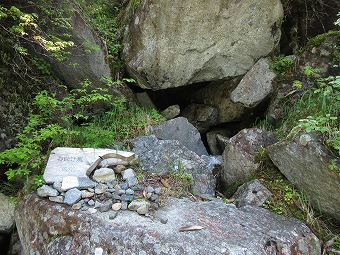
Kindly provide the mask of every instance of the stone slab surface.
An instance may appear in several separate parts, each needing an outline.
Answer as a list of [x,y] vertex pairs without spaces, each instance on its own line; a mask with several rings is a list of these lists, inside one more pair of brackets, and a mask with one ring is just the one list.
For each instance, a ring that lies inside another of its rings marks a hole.
[[[116,254],[128,255],[157,254],[194,254],[198,255],[205,254],[251,255],[268,254],[286,255],[291,254],[301,254],[317,255],[321,254],[321,243],[308,227],[298,220],[277,215],[262,208],[247,206],[238,209],[233,204],[226,204],[219,200],[207,202],[192,202],[187,199],[170,199],[166,205],[158,210],[153,217],[140,216],[137,212],[127,211],[119,211],[115,219],[110,219],[111,211],[101,213],[97,211],[92,214],[73,210],[67,206],[54,203],[34,195],[26,196],[20,203],[15,216],[19,234],[24,250],[26,254],[61,254],[65,255],[84,254],[94,254],[96,249],[103,249],[103,254],[111,255]],[[203,226],[202,230],[180,232],[181,228],[192,225]]]
[[[99,159],[100,161],[100,157],[105,158],[106,155],[111,154],[117,154],[125,158],[133,158],[134,153],[109,149],[83,148],[79,148],[57,147],[50,154],[46,168],[43,177],[46,183],[62,182],[63,178],[67,176],[87,177],[87,172],[90,167]],[[121,162],[121,159],[117,159],[117,161]]]

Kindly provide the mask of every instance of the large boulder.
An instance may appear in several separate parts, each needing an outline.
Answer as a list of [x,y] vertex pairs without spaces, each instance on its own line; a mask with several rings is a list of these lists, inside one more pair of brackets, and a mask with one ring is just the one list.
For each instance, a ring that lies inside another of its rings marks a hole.
[[309,134],[300,134],[290,141],[277,143],[269,147],[268,152],[270,158],[283,174],[295,185],[305,193],[307,197],[315,208],[332,217],[340,221],[340,189],[340,177],[338,172],[329,169],[329,165],[340,165],[339,157],[335,157],[325,146],[321,135],[314,133]]
[[200,156],[203,155],[209,155],[201,139],[201,136],[197,129],[184,117],[177,117],[177,118],[166,121],[150,127],[150,134],[155,135],[158,139],[167,140],[177,140],[183,145]]
[[[110,212],[90,214],[73,210],[64,205],[59,205],[33,195],[28,195],[18,205],[15,217],[20,238],[26,254],[48,254],[53,255],[62,254],[66,255],[81,254],[120,254],[124,255],[131,254],[227,254],[234,255],[247,254],[251,255],[266,254],[301,254],[317,255],[321,254],[321,243],[308,227],[296,219],[279,216],[262,208],[247,206],[237,209],[233,204],[226,204],[219,200],[207,202],[192,202],[185,199],[170,199],[166,205],[159,209],[153,217],[140,216],[136,212],[128,211],[120,211],[114,219],[109,218]],[[186,226],[196,225],[197,231],[184,231]],[[200,225],[203,229],[199,230]]]
[[207,194],[213,196],[215,195],[215,187],[216,181],[211,169],[210,169],[205,161],[194,152],[185,147],[177,140],[159,140],[153,135],[148,136],[141,136],[136,139],[134,143],[134,151],[138,157],[139,163],[141,169],[156,173],[169,173],[173,172],[184,173],[188,173],[192,175],[194,184],[193,185],[193,193],[200,195]]
[[283,15],[282,2],[278,0],[252,1],[226,1],[222,0],[190,1],[173,0],[175,1],[145,0],[137,2],[131,0],[126,11],[126,25],[123,42],[123,58],[129,72],[138,82],[141,87],[157,90],[182,86],[200,82],[218,80],[245,74],[259,58],[268,55],[278,44],[281,35],[280,26]]
[[237,186],[246,182],[257,169],[259,165],[255,160],[256,153],[261,149],[266,147],[276,142],[277,141],[273,134],[265,130],[260,129],[256,128],[251,128],[249,129],[244,129],[230,139],[222,155],[222,166],[221,177],[224,184],[225,184],[226,194],[231,195],[236,190]]

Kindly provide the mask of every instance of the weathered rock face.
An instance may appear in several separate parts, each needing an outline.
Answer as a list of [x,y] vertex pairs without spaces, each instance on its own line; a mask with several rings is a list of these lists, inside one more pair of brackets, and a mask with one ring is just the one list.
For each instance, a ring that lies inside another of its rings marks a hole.
[[[221,201],[199,202],[193,202],[182,199],[171,199],[165,207],[159,209],[153,218],[140,216],[136,212],[122,211],[113,219],[109,219],[109,213],[96,213],[91,215],[78,211],[74,211],[63,205],[59,205],[31,195],[24,198],[18,205],[15,216],[19,234],[25,254],[48,254],[52,255],[61,254],[67,255],[80,254],[170,254],[228,254],[232,255],[247,254],[253,255],[262,254],[302,254],[317,255],[321,254],[320,242],[307,226],[296,220],[276,215],[262,208],[246,206],[238,209],[233,205],[225,204]],[[190,232],[179,232],[180,228],[190,225],[205,226],[202,230]]]
[[236,88],[232,92],[230,96],[231,100],[236,103],[242,103],[246,107],[251,108],[256,106],[269,96],[273,89],[272,81],[276,76],[275,72],[269,68],[269,59],[263,58],[256,62],[256,63],[247,73],[243,78]]
[[[155,90],[177,87],[200,82],[217,80],[245,74],[259,58],[268,54],[277,46],[280,38],[280,21],[283,16],[281,1],[277,0],[255,1],[225,1],[221,0],[193,1],[183,1],[177,0],[169,2],[159,1],[141,0],[125,31],[124,40],[123,58],[131,75],[136,78],[140,86]],[[127,13],[131,12],[136,6],[134,1],[130,1]]]
[[230,139],[222,155],[223,158],[222,165],[221,177],[226,187],[226,191],[231,195],[235,190],[237,186],[247,181],[248,179],[254,172],[258,167],[258,163],[255,162],[255,158],[256,152],[260,149],[272,144],[276,142],[276,138],[270,132],[256,128],[249,129],[244,129]]
[[0,207],[0,234],[7,234],[11,233],[12,230],[14,225],[14,212],[15,204],[11,202],[10,203],[9,197],[5,196],[4,194],[0,193],[0,202],[1,200]]
[[176,140],[193,152],[200,156],[203,155],[208,155],[207,151],[201,139],[200,133],[198,131],[186,118],[182,117],[177,117],[177,118],[166,121],[150,127],[150,133],[155,135],[158,139],[169,140]]
[[273,162],[286,177],[299,188],[304,191],[308,198],[316,209],[320,210],[324,213],[327,214],[340,221],[340,196],[339,192],[340,180],[340,176],[336,172],[329,170],[328,166],[330,165],[332,160],[334,160],[333,164],[340,166],[339,158],[337,158],[330,153],[324,145],[321,136],[314,133],[308,135],[304,134],[298,135],[291,141],[277,143],[269,147],[268,152],[270,158]]
[[192,174],[194,183],[193,188],[193,192],[198,195],[203,194],[207,194],[213,196],[215,195],[215,187],[216,181],[211,170],[203,159],[194,152],[188,149],[177,140],[159,140],[153,135],[149,136],[144,136],[138,137],[135,141],[133,150],[138,156],[140,166],[142,170],[146,170],[157,173],[180,172]]

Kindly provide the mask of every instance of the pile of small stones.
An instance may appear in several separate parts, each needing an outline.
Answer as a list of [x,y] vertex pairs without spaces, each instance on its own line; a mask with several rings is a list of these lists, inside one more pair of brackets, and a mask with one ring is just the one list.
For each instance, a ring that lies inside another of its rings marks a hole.
[[113,219],[119,210],[128,210],[135,211],[142,215],[148,215],[150,209],[158,210],[158,199],[161,191],[161,187],[156,187],[141,185],[138,181],[135,171],[131,168],[127,168],[122,165],[117,165],[113,169],[105,167],[95,170],[91,178],[85,177],[67,176],[63,178],[62,182],[55,183],[38,188],[37,193],[39,197],[47,197],[51,201],[66,204],[76,210],[87,211],[91,213],[100,212],[105,212],[111,210],[110,218]]

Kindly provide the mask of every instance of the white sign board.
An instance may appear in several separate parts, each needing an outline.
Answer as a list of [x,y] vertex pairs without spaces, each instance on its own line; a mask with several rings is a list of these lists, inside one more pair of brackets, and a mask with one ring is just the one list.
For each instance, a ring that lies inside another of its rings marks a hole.
[[43,177],[46,183],[61,182],[65,176],[69,176],[84,177],[88,177],[88,175],[96,166],[99,163],[104,159],[111,158],[117,158],[117,165],[125,161],[129,161],[134,159],[134,153],[109,149],[81,148],[56,147],[51,153],[49,157],[45,171]]

